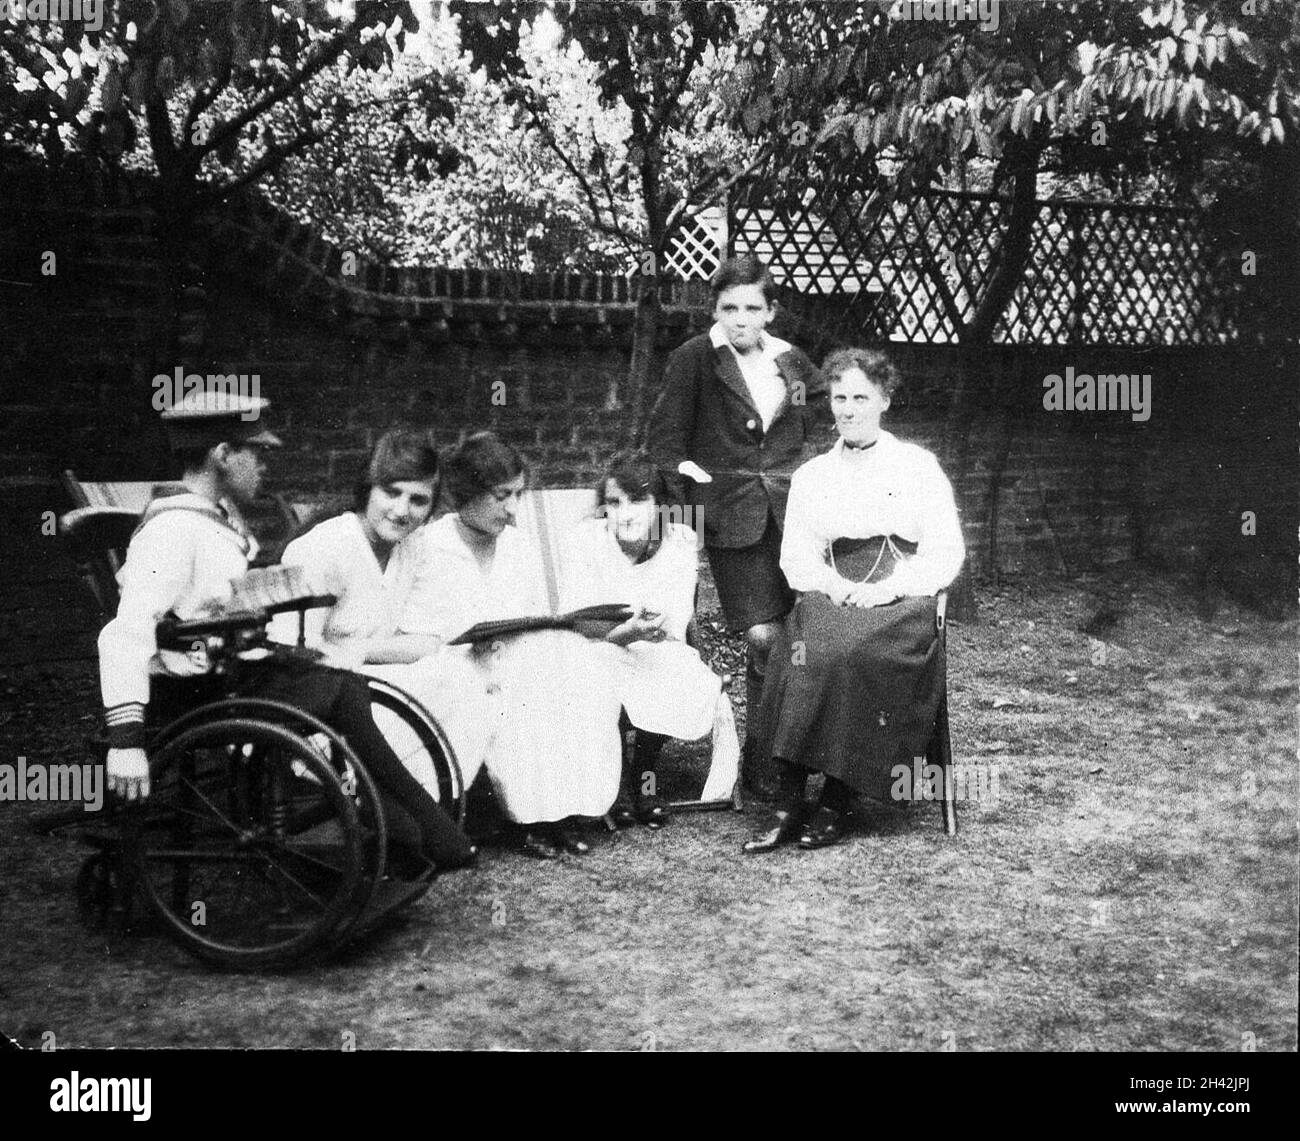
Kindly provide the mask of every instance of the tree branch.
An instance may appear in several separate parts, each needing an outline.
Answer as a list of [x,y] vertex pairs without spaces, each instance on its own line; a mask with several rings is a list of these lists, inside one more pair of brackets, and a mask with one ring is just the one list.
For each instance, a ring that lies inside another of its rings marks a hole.
[[766,161],[767,155],[761,149],[746,165],[729,176],[706,194],[709,183],[720,178],[717,169],[705,176],[689,188],[684,196],[672,210],[666,223],[670,233],[680,224],[688,210],[698,213],[723,198],[732,187],[755,172]]
[[927,232],[930,228],[928,219],[925,228],[919,233],[920,259],[923,268],[933,284],[942,306],[954,332],[959,334],[962,327],[961,313],[952,290],[934,249],[927,237]]
[[649,137],[657,139],[663,131],[669,115],[678,105],[681,97],[684,93],[694,70],[702,60],[707,37],[693,35],[690,49],[684,60],[675,88],[670,96],[664,99],[652,117],[649,126]]
[[225,184],[215,184],[200,192],[199,200],[202,205],[214,205],[279,166],[291,156],[321,141],[324,135],[310,128],[285,147],[272,145],[261,158],[242,174]]
[[528,111],[532,126],[551,150],[574,178],[587,201],[592,217],[593,223],[601,232],[624,241],[633,251],[643,244],[640,236],[612,222],[606,223],[601,216],[601,208],[590,182],[557,141],[531,98],[532,93],[525,87],[520,87],[523,102]]
[[193,138],[193,129],[199,117],[214,104],[220,95],[229,85],[232,74],[232,64],[228,53],[213,84],[200,90],[192,100],[182,128],[182,146],[187,145],[187,141]]
[[[608,163],[602,160],[600,164],[602,186],[605,192],[611,218],[617,216],[618,206],[609,173]],[[590,121],[592,142],[598,154],[601,150],[601,145],[596,135],[594,119]]]
[[171,132],[171,123],[165,99],[157,90],[151,92],[145,103],[145,116],[151,143],[160,173],[170,174],[174,169],[178,154],[176,144]]
[[232,119],[212,133],[207,143],[195,148],[204,155],[215,151],[233,137],[237,137],[245,127],[297,89],[301,88],[311,79],[340,58],[348,48],[358,42],[360,30],[355,21],[349,28],[335,37],[310,61],[299,71],[265,93]]

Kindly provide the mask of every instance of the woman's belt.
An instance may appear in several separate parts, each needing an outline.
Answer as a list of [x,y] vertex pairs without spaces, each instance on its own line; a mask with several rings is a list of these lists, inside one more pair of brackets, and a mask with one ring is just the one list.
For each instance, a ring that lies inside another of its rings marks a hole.
[[861,582],[873,582],[886,578],[903,558],[915,555],[919,545],[895,535],[878,535],[865,538],[842,538],[834,540],[831,546],[830,563],[843,578]]

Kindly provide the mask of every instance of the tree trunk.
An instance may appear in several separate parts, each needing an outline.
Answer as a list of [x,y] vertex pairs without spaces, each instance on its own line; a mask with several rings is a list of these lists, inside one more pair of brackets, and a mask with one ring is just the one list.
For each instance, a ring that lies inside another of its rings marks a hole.
[[992,456],[987,488],[986,529],[988,548],[987,569],[996,590],[1001,588],[1000,548],[998,538],[998,530],[1000,519],[1000,491],[1017,425],[1018,418],[1008,403],[1015,395],[1003,376],[999,376],[992,387],[992,394],[995,399]]
[[[997,263],[971,320],[961,328],[958,373],[947,418],[944,463],[955,486],[963,486],[969,472],[971,436],[979,397],[987,395],[988,351],[993,345],[993,332],[1022,278],[1029,259],[1033,226],[1036,215],[1036,177],[1042,146],[1029,142],[1008,158],[1015,179],[1005,236],[997,254]],[[950,612],[957,620],[976,621],[976,602],[968,571],[964,570],[950,591]]]
[[654,378],[659,318],[661,310],[660,295],[667,244],[666,231],[666,214],[660,198],[658,143],[648,139],[641,171],[642,192],[648,226],[649,271],[638,278],[639,291],[634,319],[634,337],[629,373],[629,400],[628,443],[634,445],[643,441],[652,402],[650,395]]
[[186,304],[186,289],[194,283],[193,268],[190,263],[198,190],[195,180],[183,170],[172,170],[159,178],[155,214],[158,231],[156,235],[161,263],[161,281],[158,332],[154,342],[158,372],[171,373],[178,365],[186,372],[202,367],[202,315],[190,312],[193,307]]
[[655,381],[655,356],[661,306],[659,296],[659,277],[657,273],[639,278],[640,291],[634,315],[632,355],[628,375],[629,391],[627,403],[630,409],[628,444],[633,446],[643,441],[649,415],[653,402],[650,397]]

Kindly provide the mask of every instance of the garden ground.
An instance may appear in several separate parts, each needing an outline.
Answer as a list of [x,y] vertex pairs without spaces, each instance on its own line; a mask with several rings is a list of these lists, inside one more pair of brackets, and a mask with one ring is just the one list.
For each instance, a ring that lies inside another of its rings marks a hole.
[[[960,805],[960,835],[944,837],[936,804],[860,806],[852,838],[836,849],[743,857],[739,847],[754,819],[727,811],[677,817],[662,831],[596,832],[593,854],[543,865],[489,845],[477,869],[443,877],[406,918],[337,961],[279,977],[214,974],[165,941],[145,937],[106,942],[77,926],[71,886],[83,852],[72,840],[34,837],[24,828],[30,805],[0,805],[0,1030],[30,1046],[52,1031],[59,1046],[339,1047],[350,1032],[358,1048],[1238,1050],[1251,1039],[1259,1050],[1296,1049],[1297,941],[1296,627],[1225,606],[1212,623],[1196,618],[1183,583],[1130,566],[1085,579],[1020,579],[983,598],[980,624],[949,627],[953,745],[959,760],[997,768],[996,796]],[[1,672],[3,760],[76,761],[95,718],[96,685],[79,601],[51,607],[49,590],[18,582],[7,592]],[[670,745],[668,784],[699,778],[701,749]],[[721,634],[706,603],[705,634],[721,668],[733,668],[738,648]],[[1080,632],[1102,613],[1109,624],[1103,641]]]

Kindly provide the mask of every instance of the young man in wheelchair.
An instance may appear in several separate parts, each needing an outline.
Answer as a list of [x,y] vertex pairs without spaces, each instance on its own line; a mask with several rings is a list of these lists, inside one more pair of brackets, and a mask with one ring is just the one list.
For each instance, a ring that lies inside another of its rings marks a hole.
[[[211,666],[200,644],[191,654],[158,648],[157,625],[168,614],[182,620],[204,616],[231,595],[232,583],[244,574],[256,547],[233,513],[256,499],[265,473],[264,453],[282,442],[259,424],[265,400],[215,393],[187,402],[162,414],[186,492],[152,502],[132,538],[120,576],[120,602],[116,616],[99,636],[101,687],[108,733],[107,778],[109,789],[130,801],[150,795],[149,762],[145,750],[152,678],[169,678],[156,686],[151,726],[163,724],[162,711],[181,713],[185,704],[203,696]],[[473,860],[475,848],[393,752],[373,720],[365,678],[308,661],[274,655],[259,661],[241,662],[234,681],[240,691],[288,703],[324,721],[345,738],[381,790],[390,840],[390,864],[403,876],[462,866]]]

